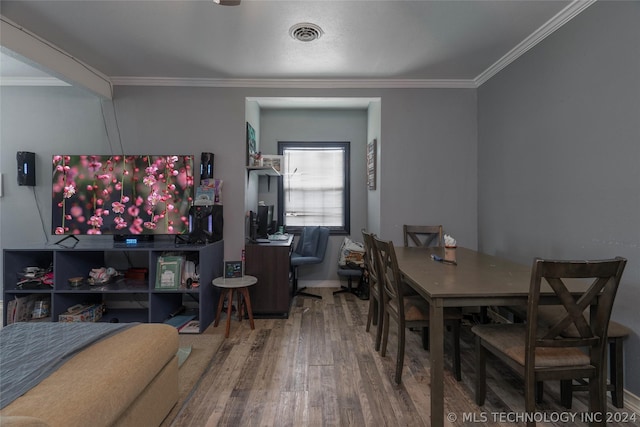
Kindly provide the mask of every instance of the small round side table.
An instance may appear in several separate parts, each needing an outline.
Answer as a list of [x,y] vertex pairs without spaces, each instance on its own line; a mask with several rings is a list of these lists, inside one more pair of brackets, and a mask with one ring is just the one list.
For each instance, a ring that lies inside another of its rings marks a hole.
[[214,323],[214,327],[218,326],[223,305],[225,298],[227,299],[227,316],[225,338],[229,336],[233,296],[234,290],[238,290],[238,320],[241,321],[244,314],[245,305],[249,318],[251,330],[255,329],[248,287],[257,283],[257,278],[249,275],[244,275],[243,277],[231,278],[218,277],[212,281],[213,285],[223,289],[220,296]]

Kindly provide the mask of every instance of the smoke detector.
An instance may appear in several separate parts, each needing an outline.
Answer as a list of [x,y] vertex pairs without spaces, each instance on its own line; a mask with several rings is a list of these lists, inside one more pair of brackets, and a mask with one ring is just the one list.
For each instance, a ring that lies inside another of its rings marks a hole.
[[323,33],[322,29],[318,26],[314,24],[310,23],[299,23],[292,26],[289,31],[290,36],[296,40],[304,42],[310,42],[320,38]]

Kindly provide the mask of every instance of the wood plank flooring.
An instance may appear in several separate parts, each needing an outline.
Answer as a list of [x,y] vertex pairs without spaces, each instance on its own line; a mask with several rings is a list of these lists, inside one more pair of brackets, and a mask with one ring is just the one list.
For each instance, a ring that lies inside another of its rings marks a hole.
[[[331,288],[313,288],[312,292],[323,295],[323,300],[295,297],[289,319],[255,319],[255,330],[250,330],[248,321],[238,322],[234,315],[230,334],[203,375],[196,390],[173,421],[172,426],[430,426],[428,352],[422,349],[419,333],[408,332],[402,385],[393,384],[396,348],[395,332],[391,333],[386,358],[381,358],[374,348],[375,326],[369,333],[365,332],[368,303],[346,293],[333,296]],[[450,371],[449,346],[445,353],[445,417],[457,418],[450,426],[503,426],[524,425],[500,418],[523,413],[523,382],[496,361],[488,365],[487,403],[481,408],[475,404],[473,391],[474,371],[473,337],[468,325],[462,330],[462,382],[456,382]],[[587,410],[585,393],[575,393],[572,411],[568,411],[559,405],[559,388],[554,384],[545,384],[544,402],[538,407],[550,417],[565,417],[557,422],[539,423],[544,426],[587,425],[579,420]],[[640,416],[611,406],[609,410],[623,417],[637,416],[637,420],[608,424],[613,426],[640,427]]]

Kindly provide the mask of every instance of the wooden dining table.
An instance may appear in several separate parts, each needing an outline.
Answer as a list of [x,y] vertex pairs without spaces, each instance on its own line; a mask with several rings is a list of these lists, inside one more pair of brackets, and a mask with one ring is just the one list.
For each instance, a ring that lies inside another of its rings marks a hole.
[[[430,337],[431,419],[431,427],[444,426],[444,320],[443,311],[445,307],[474,307],[526,305],[530,287],[531,265],[521,264],[466,248],[459,247],[455,250],[456,264],[440,262],[432,259],[431,254],[444,259],[444,248],[395,247],[399,269],[406,283],[427,300],[430,305],[430,320],[429,333]],[[554,300],[551,288],[546,284],[541,289],[541,304],[548,303]],[[584,290],[584,284],[573,284],[568,288],[573,294]]]

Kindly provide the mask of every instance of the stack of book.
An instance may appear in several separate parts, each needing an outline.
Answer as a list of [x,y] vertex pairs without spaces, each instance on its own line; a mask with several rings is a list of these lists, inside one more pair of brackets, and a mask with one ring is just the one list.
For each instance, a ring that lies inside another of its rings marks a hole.
[[174,326],[178,329],[179,333],[200,333],[200,324],[195,315],[185,314],[180,314],[167,319],[164,323]]

